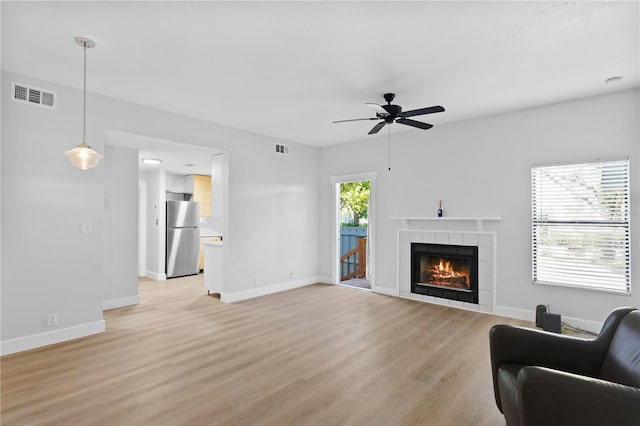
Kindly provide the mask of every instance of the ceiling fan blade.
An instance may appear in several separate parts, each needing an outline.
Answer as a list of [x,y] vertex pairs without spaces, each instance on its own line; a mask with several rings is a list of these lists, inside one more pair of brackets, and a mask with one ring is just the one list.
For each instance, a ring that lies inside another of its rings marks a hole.
[[400,118],[395,121],[398,123],[408,125],[414,127],[415,127],[426,130],[426,129],[430,129],[433,125],[409,119],[404,118]]
[[380,119],[376,117],[374,118],[366,118],[354,119],[338,120],[331,122],[334,123],[350,122],[355,121],[363,121],[376,120]]
[[375,134],[379,132],[384,126],[386,124],[385,121],[381,121],[381,122],[375,125],[368,133],[369,134]]
[[430,107],[418,109],[403,112],[398,115],[401,117],[410,117],[420,115],[435,113],[443,112],[445,111],[444,107],[440,106],[434,106]]
[[371,108],[378,114],[385,115],[389,115],[388,111],[385,110],[383,106],[373,103],[366,103],[365,105],[369,106]]

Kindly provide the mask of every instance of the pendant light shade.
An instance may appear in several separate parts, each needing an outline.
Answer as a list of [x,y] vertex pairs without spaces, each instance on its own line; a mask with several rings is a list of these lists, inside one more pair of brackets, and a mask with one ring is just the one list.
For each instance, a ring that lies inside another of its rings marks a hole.
[[84,77],[83,84],[83,125],[82,142],[74,148],[64,152],[65,155],[73,166],[82,170],[90,169],[95,167],[103,156],[94,150],[87,144],[85,139],[86,129],[86,48],[92,48],[96,45],[92,40],[82,37],[76,37],[75,42],[83,48],[83,73]]
[[95,167],[103,156],[94,150],[84,142],[72,149],[64,152],[64,153],[74,167],[84,170],[90,169]]

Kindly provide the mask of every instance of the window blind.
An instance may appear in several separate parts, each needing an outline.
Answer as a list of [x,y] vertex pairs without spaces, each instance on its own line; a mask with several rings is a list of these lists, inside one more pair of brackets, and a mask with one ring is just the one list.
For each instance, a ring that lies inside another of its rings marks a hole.
[[630,294],[630,242],[629,163],[628,159],[613,160],[574,164],[533,166],[531,171],[532,193],[532,272],[534,283],[564,285],[611,292]]

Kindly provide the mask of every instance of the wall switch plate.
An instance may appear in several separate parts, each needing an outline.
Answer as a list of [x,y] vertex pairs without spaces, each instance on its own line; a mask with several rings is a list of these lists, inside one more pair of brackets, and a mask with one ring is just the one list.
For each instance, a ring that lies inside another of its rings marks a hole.
[[52,327],[57,325],[57,314],[48,314],[47,319],[47,325],[48,327]]
[[92,232],[92,226],[91,222],[82,222],[81,227],[81,233],[84,234],[91,234]]

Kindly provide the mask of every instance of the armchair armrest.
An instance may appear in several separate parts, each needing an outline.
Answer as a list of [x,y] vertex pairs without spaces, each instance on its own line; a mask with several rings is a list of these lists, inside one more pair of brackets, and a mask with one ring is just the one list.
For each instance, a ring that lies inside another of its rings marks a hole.
[[498,385],[498,368],[503,364],[514,364],[540,366],[562,370],[593,377],[597,375],[604,358],[607,346],[599,339],[585,339],[549,333],[532,329],[505,325],[497,325],[490,328],[490,344],[491,364],[493,377],[494,393],[498,408],[502,411]]
[[542,367],[524,367],[518,375],[518,393],[520,404],[520,424],[528,426],[569,425],[573,424],[585,426],[594,425],[638,425],[640,421],[640,389],[594,378],[586,377]]
[[503,363],[536,366],[543,366],[590,376],[597,375],[608,347],[597,339],[587,339],[550,333],[533,329],[504,325],[495,325],[490,331],[490,345],[492,366],[497,367]]

